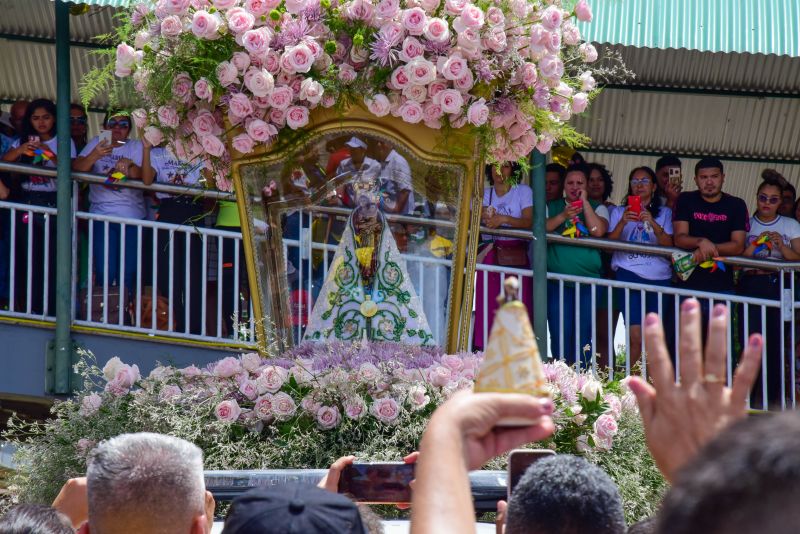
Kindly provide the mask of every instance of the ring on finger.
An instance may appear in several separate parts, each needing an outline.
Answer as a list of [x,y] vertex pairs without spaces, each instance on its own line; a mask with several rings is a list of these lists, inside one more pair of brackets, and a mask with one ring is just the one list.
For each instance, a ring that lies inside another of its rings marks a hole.
[[706,383],[713,384],[724,383],[725,381],[724,379],[712,373],[706,373],[704,376],[704,380]]

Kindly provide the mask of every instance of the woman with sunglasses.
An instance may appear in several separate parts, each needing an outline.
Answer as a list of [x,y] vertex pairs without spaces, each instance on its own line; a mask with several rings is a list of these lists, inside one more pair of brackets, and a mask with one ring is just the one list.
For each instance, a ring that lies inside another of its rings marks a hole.
[[82,105],[75,104],[71,104],[70,109],[70,134],[77,151],[79,152],[83,150],[87,143],[87,131],[88,117]]
[[[55,279],[56,223],[55,216],[46,217],[42,214],[17,210],[16,214],[14,262],[16,300],[27,310],[28,303],[33,314],[55,314]],[[24,163],[46,167],[56,167],[58,144],[56,134],[56,106],[51,100],[39,99],[30,103],[26,109],[19,139],[13,142],[11,149],[2,157],[4,161]],[[56,208],[56,177],[38,176],[34,175],[18,176],[12,185],[13,200],[30,205]],[[75,158],[75,148],[72,144],[69,157]],[[48,287],[48,297],[45,303],[44,287]],[[31,283],[29,289],[27,280],[29,271]],[[30,303],[26,302],[29,291],[31,296]],[[29,238],[33,249],[28,250]],[[30,265],[27,259],[30,253]]]
[[[673,246],[672,210],[661,204],[661,196],[657,194],[658,184],[655,172],[650,167],[637,167],[630,172],[628,194],[624,202],[611,212],[609,239],[653,245]],[[614,252],[611,265],[618,281],[639,284],[667,287],[671,286],[672,270],[670,261],[667,257],[630,252]],[[642,351],[642,291],[633,289],[628,291],[626,303],[625,290],[619,289],[614,292],[629,330],[631,363],[639,361]],[[644,313],[658,312],[658,292],[645,292]],[[665,295],[662,299],[662,309],[668,309]]]
[[[89,141],[73,164],[73,170],[98,173],[109,177],[109,183],[103,185],[91,184],[89,193],[90,213],[127,219],[140,220],[146,218],[146,209],[142,191],[113,185],[116,180],[110,176],[115,170],[126,176],[122,181],[130,179],[139,180],[141,176],[142,145],[140,141],[128,139],[131,132],[131,119],[127,114],[119,113],[105,117],[104,130],[110,133],[110,142],[107,133],[102,134]],[[108,236],[105,235],[106,223],[102,221],[92,221],[92,252],[95,284],[102,286],[106,276],[105,267],[107,261],[109,286],[120,286],[120,256],[122,223],[108,223]],[[125,227],[125,256],[124,275],[125,293],[130,294],[134,288],[133,283],[138,261],[137,225],[128,223]],[[105,251],[106,236],[109,250]]]
[[[743,255],[757,259],[776,261],[784,260],[793,261],[800,261],[800,223],[789,217],[778,215],[786,180],[776,170],[766,169],[762,172],[762,182],[757,191],[757,210],[750,220],[750,226]],[[781,321],[780,310],[769,307],[766,311],[765,339],[767,358],[767,403],[773,405],[781,404],[781,384],[780,329]],[[745,269],[739,283],[739,293],[745,296],[776,300],[780,299],[781,285],[778,271],[755,269]],[[757,306],[748,306],[748,328],[750,332],[762,332],[761,308]],[[761,385],[763,381],[759,378],[753,391],[753,405],[765,408],[762,403]]]

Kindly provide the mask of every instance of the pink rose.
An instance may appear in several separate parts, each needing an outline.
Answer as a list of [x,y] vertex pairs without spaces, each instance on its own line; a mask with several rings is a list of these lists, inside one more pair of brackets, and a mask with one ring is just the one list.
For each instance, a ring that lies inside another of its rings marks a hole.
[[316,413],[316,421],[319,427],[323,430],[329,430],[335,428],[341,422],[341,416],[337,407],[333,406],[322,406]]
[[583,453],[588,452],[592,450],[592,448],[589,442],[589,436],[585,435],[580,435],[576,440],[576,448],[579,453]]
[[299,14],[305,9],[308,4],[308,0],[285,0],[285,6],[288,13],[295,15]]
[[276,87],[269,95],[269,98],[271,106],[280,110],[286,110],[291,105],[294,95],[292,89],[289,87],[284,85]]
[[194,13],[192,20],[191,29],[193,34],[199,38],[206,39],[214,39],[219,37],[219,29],[221,21],[218,15],[209,13],[204,10],[199,10]]
[[366,362],[361,364],[357,372],[358,379],[364,382],[372,384],[376,383],[382,379],[382,374],[380,370],[374,365],[370,363]]
[[578,20],[584,22],[591,22],[593,17],[591,8],[586,0],[579,0],[575,7],[575,13]]
[[618,426],[616,421],[612,415],[605,413],[607,414],[600,415],[594,424],[594,431],[598,438],[605,440],[611,438],[618,433]]
[[405,70],[410,84],[424,86],[434,81],[436,77],[436,68],[433,63],[421,57],[417,57],[406,65]]
[[464,93],[468,92],[474,85],[474,76],[471,70],[467,69],[462,77],[458,79],[453,82],[454,87],[461,92]]
[[384,423],[391,423],[396,420],[399,415],[399,407],[396,401],[390,397],[386,397],[375,400],[371,408],[371,412],[375,418]]
[[380,37],[388,43],[392,47],[396,46],[402,42],[405,34],[405,31],[401,23],[394,21],[393,20],[382,25],[379,31]]
[[197,366],[193,365],[179,370],[180,374],[187,377],[194,377],[202,375],[204,373]]
[[437,66],[440,73],[448,80],[456,80],[462,77],[468,69],[467,61],[459,54],[457,53],[449,57],[440,57]]
[[408,394],[408,399],[411,404],[415,410],[419,410],[427,406],[430,402],[430,398],[425,387],[421,385],[416,385],[409,389]]
[[309,111],[307,107],[301,106],[291,106],[286,111],[286,123],[289,128],[296,130],[307,125],[309,121]]
[[417,102],[412,100],[408,100],[403,104],[402,104],[398,110],[399,116],[406,122],[413,124],[415,124],[421,121],[423,117],[423,111],[422,106]]
[[616,394],[610,393],[604,396],[604,401],[608,404],[609,408],[608,408],[607,412],[610,413],[615,420],[619,418],[622,412],[622,403],[619,397]]
[[357,420],[363,417],[367,412],[367,408],[363,399],[359,396],[356,396],[345,399],[343,406],[347,417],[354,420]]
[[213,97],[213,92],[209,83],[206,78],[202,78],[196,82],[194,88],[195,94],[198,99],[206,101],[210,103]]
[[183,32],[183,24],[181,20],[178,16],[171,15],[165,18],[161,21],[160,26],[161,34],[166,37],[175,37],[179,35]]
[[[264,392],[277,393],[288,379],[288,373],[284,368],[276,366],[266,366],[261,372],[256,381],[259,393],[266,393]],[[261,122],[265,125],[267,124],[262,121],[257,122]]]
[[390,103],[388,98],[382,94],[376,94],[371,98],[365,96],[365,103],[370,112],[378,117],[386,116],[390,110]]
[[507,40],[505,31],[501,28],[495,27],[488,30],[485,35],[483,42],[487,48],[495,52],[501,52],[505,50],[507,46]]
[[338,76],[339,80],[346,84],[352,83],[356,78],[357,74],[354,68],[350,65],[345,63],[346,64],[341,64],[338,68]]
[[251,139],[250,150],[242,150],[242,148],[248,148],[246,139],[240,140],[240,147],[237,148],[236,144],[236,138],[233,139],[234,146],[240,153],[247,153],[252,150],[252,141],[259,142],[265,142],[269,140],[274,136],[277,135],[277,130],[274,125],[269,124],[260,119],[255,119],[248,122],[246,127],[247,133],[246,135]]
[[313,415],[323,406],[321,402],[318,401],[313,392],[303,398],[300,403],[300,407],[305,411]]
[[242,370],[241,363],[237,358],[231,357],[226,357],[215,364],[212,371],[212,375],[222,378],[229,378],[241,372]]
[[461,54],[465,57],[471,59],[478,59],[480,56],[480,36],[478,30],[471,28],[467,28],[464,30],[457,33],[457,43]]
[[425,49],[418,39],[414,37],[406,37],[403,42],[399,56],[402,61],[409,62],[415,58],[423,56]]
[[452,378],[452,371],[444,366],[438,365],[428,370],[428,381],[433,385],[439,387],[444,387],[448,385]]
[[557,56],[547,54],[539,61],[539,68],[542,74],[546,78],[556,80],[561,78],[564,73],[564,66],[562,60]]
[[490,27],[504,27],[505,23],[505,17],[503,11],[499,8],[495,6],[488,7],[486,14],[486,21]]
[[418,36],[424,34],[425,25],[427,20],[427,16],[422,8],[416,7],[415,8],[403,10],[401,21],[405,30],[411,35]]
[[557,55],[561,47],[561,35],[558,31],[554,31],[547,34],[547,39],[544,43],[545,47],[549,52]]
[[239,387],[239,392],[243,395],[250,400],[255,400],[258,395],[257,387],[254,381],[247,379],[245,379],[240,382]]
[[159,146],[164,140],[164,135],[162,131],[158,128],[154,126],[149,126],[144,129],[143,138],[152,146]]
[[421,85],[409,85],[403,89],[402,94],[406,98],[420,103],[421,104],[426,100],[427,96],[427,90],[425,86]]
[[533,63],[524,63],[519,72],[520,80],[524,86],[529,88],[533,88],[538,78],[536,67]]
[[283,57],[285,60],[285,64],[289,66],[289,71],[295,73],[307,73],[311,68],[315,60],[313,52],[303,43],[287,48],[282,58],[281,64],[284,65]]
[[193,132],[199,136],[210,135],[217,134],[218,126],[212,113],[207,110],[202,110],[202,112],[198,113],[192,121]]
[[186,73],[179,73],[174,79],[172,85],[172,92],[176,99],[184,103],[188,102],[191,98],[194,84],[190,76]]
[[230,9],[234,7],[240,0],[213,0],[213,4],[218,10],[225,11]]
[[593,91],[596,85],[596,82],[590,71],[585,71],[578,77],[581,82],[581,91],[586,92]]
[[409,85],[410,81],[405,68],[401,66],[396,68],[392,73],[390,77],[390,81],[393,88],[397,90],[401,90]]
[[467,121],[474,126],[481,126],[487,122],[489,113],[489,109],[485,102],[485,99],[481,98],[470,105],[467,111]]
[[588,94],[581,92],[575,94],[572,98],[572,109],[574,113],[582,113],[587,108],[588,104]]
[[440,18],[430,18],[426,23],[424,31],[424,36],[429,40],[434,42],[441,43],[448,41],[450,37],[449,27],[446,21]]
[[165,12],[170,15],[176,15],[180,16],[186,14],[190,5],[190,0],[164,0],[159,4],[162,5]]
[[324,89],[322,85],[311,78],[306,78],[301,82],[300,87],[299,98],[302,100],[306,100],[312,107],[319,103],[324,93]]
[[537,150],[543,154],[545,154],[550,151],[554,142],[554,138],[549,135],[541,135],[536,145]]
[[138,108],[131,113],[132,118],[134,123],[136,127],[140,129],[144,127],[147,121],[147,113],[144,109]]
[[391,19],[398,13],[399,9],[399,0],[382,0],[377,4],[376,12],[379,17],[383,19]]
[[261,69],[254,67],[250,67],[244,75],[244,84],[255,97],[266,97],[273,91],[275,83],[272,75],[265,69]]
[[231,399],[220,402],[215,409],[215,416],[220,421],[231,423],[235,422],[241,414],[241,409],[236,400],[235,399]]
[[467,0],[445,0],[445,11],[448,15],[453,16],[458,16],[467,4]]
[[81,405],[79,409],[79,414],[83,417],[88,417],[98,412],[102,404],[102,398],[98,394],[94,392],[82,398]]
[[563,19],[563,12],[557,5],[551,5],[541,13],[541,24],[547,29],[552,31],[557,29],[561,26]]
[[592,44],[588,43],[584,43],[579,46],[579,51],[583,59],[588,63],[595,62],[598,58],[598,53],[596,49]]
[[440,105],[431,102],[427,102],[423,108],[423,120],[426,124],[433,123],[437,121],[443,116],[443,112]]
[[240,73],[244,73],[251,64],[251,59],[248,53],[244,52],[235,52],[232,57],[231,62],[237,69]]
[[369,0],[351,0],[346,6],[344,12],[347,19],[354,20],[359,20],[369,22],[373,19],[375,9]]
[[120,43],[117,48],[116,53],[115,75],[119,77],[124,77],[130,75],[133,67],[136,61],[136,52],[134,48],[124,43]]
[[447,88],[447,82],[439,79],[433,82],[428,85],[428,94],[429,98],[432,98],[441,91]]
[[281,56],[274,50],[270,49],[267,53],[262,65],[264,67],[274,76],[280,72],[280,62]]
[[272,401],[273,412],[277,419],[284,420],[291,418],[296,413],[297,407],[293,399],[287,394],[283,392],[275,394]]
[[266,394],[257,398],[253,410],[256,415],[260,420],[267,421],[271,420],[273,417],[273,394]]
[[463,97],[460,92],[454,89],[445,89],[437,94],[433,101],[440,105],[444,113],[448,114],[460,112],[463,105],[464,104]]
[[269,10],[277,6],[280,3],[273,0],[269,1],[265,0],[245,0],[244,5],[245,9],[250,13],[257,17],[263,15],[267,14]]
[[511,0],[510,5],[512,13],[518,18],[523,19],[528,17],[530,13],[532,8],[526,0]]
[[217,78],[223,88],[234,83],[238,78],[238,69],[234,64],[228,61],[224,61],[217,66],[216,73]]
[[242,46],[249,52],[255,54],[263,54],[268,50],[271,40],[271,30],[265,27],[263,27],[256,29],[252,29],[244,33],[242,37]]
[[252,29],[255,23],[255,18],[253,14],[249,13],[243,8],[236,7],[227,12],[226,16],[228,27],[234,34],[242,34]]
[[269,119],[271,123],[275,125],[279,128],[281,128],[285,125],[286,119],[285,114],[285,110],[280,109],[276,108],[272,108],[269,112]]
[[483,11],[478,7],[473,4],[467,4],[461,12],[460,15],[453,20],[453,29],[457,32],[462,32],[468,28],[475,30],[482,28],[485,22],[485,17]]
[[572,46],[576,45],[580,42],[581,36],[579,29],[571,22],[565,22],[562,28],[562,38],[565,44]]
[[222,157],[225,152],[225,146],[219,138],[213,135],[206,135],[202,136],[200,140],[204,151],[208,154],[215,157]]

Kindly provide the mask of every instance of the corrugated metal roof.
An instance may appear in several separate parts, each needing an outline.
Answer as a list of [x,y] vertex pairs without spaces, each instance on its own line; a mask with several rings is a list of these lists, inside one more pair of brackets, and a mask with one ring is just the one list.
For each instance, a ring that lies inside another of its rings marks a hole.
[[800,58],[774,55],[699,52],[694,50],[670,50],[639,48],[618,45],[601,47],[620,53],[627,67],[635,73],[636,77],[631,83],[637,86],[672,88],[741,91],[757,91],[776,94],[800,94]]
[[[21,36],[53,39],[55,35],[55,26],[54,5],[51,0],[0,0],[0,13],[4,13],[0,20],[0,33],[12,34]],[[96,36],[110,32],[112,28],[114,10],[110,8],[92,7],[88,13],[76,16],[70,16],[70,34],[71,40],[79,42],[92,42]]]
[[592,138],[592,146],[607,149],[677,152],[685,154],[712,154],[740,157],[800,161],[797,140],[800,121],[800,103],[797,99],[781,98],[760,98],[619,90],[609,90],[602,93],[590,108],[588,114],[574,119],[575,128]]
[[592,3],[594,18],[591,23],[581,23],[579,27],[584,36],[594,42],[650,48],[686,49],[711,52],[731,52],[785,55],[796,57],[800,56],[800,3],[796,0],[603,0]]

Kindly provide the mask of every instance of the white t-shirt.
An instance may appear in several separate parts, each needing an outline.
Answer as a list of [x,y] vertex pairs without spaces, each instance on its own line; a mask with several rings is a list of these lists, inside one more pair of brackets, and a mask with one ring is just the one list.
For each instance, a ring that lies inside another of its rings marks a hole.
[[[50,192],[55,192],[57,189],[57,182],[56,178],[41,176],[30,175],[27,180],[21,184],[22,189],[27,191]],[[41,143],[47,146],[50,151],[57,155],[58,144],[56,135],[50,139]],[[76,155],[75,143],[70,140],[71,151],[70,154],[70,159],[74,159]],[[52,161],[45,161],[42,166],[54,168],[57,165]],[[17,139],[11,143],[11,149],[18,148],[21,140]]]
[[[107,215],[114,215],[127,218],[144,219],[147,213],[142,190],[118,187],[111,185],[99,185],[91,184],[90,189],[90,212]],[[92,172],[107,175],[121,158],[128,158],[138,165],[141,165],[142,157],[142,141],[128,139],[125,144],[115,147],[112,153],[97,160],[92,167]],[[80,157],[86,156],[92,152],[99,142],[99,137],[94,137],[84,148],[80,153]]]
[[[156,182],[180,186],[193,186],[197,184],[201,177],[202,163],[197,163],[194,165],[180,161],[168,150],[162,147],[151,148],[150,160],[151,165],[156,172]],[[170,194],[157,192],[156,196],[161,199],[173,197]]]
[[[665,257],[643,254],[635,252],[614,252],[612,259],[611,267],[615,271],[620,268],[630,271],[647,280],[666,280],[672,278],[672,267],[669,259]],[[629,222],[622,228],[621,241],[658,245],[658,240],[653,231],[647,231],[643,222]],[[669,235],[673,235],[672,216],[672,211],[663,205],[654,221]],[[625,213],[626,206],[618,206],[612,211],[609,223],[609,230],[615,228]]]
[[396,204],[399,193],[403,191],[409,191],[408,198],[404,208],[400,214],[406,215],[413,214],[415,206],[415,198],[414,198],[410,167],[406,159],[394,150],[392,150],[387,157],[385,161],[380,163],[381,169],[380,176],[380,186],[384,199],[385,204],[393,208]]
[[[497,214],[517,218],[521,218],[523,210],[533,205],[532,198],[532,190],[528,185],[518,184],[513,186],[502,196],[498,195],[493,186],[486,188],[484,194],[483,204],[484,208],[490,206],[494,207]],[[498,236],[484,236],[484,238],[500,240],[517,239]]]
[[[755,216],[751,217],[750,222],[750,231],[748,232],[746,246],[748,246],[755,242],[763,232],[776,232],[781,234],[786,245],[790,246],[792,240],[800,237],[800,222],[788,217],[778,215],[776,219],[768,224],[761,221]],[[773,246],[771,252],[768,248],[753,256],[757,259],[782,260],[784,259],[778,246]]]

